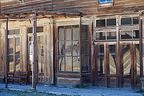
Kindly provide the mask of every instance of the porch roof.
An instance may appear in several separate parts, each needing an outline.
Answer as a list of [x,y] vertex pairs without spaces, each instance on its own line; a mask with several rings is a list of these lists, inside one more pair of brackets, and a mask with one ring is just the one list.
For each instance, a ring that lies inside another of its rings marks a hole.
[[0,19],[8,19],[6,18],[13,19],[24,19],[33,18],[34,14],[37,13],[37,17],[40,18],[48,18],[63,17],[73,17],[82,16],[83,14],[81,12],[77,11],[49,11],[43,10],[39,10],[37,11],[25,12],[21,13],[17,12],[15,13],[11,12],[7,13],[0,13]]

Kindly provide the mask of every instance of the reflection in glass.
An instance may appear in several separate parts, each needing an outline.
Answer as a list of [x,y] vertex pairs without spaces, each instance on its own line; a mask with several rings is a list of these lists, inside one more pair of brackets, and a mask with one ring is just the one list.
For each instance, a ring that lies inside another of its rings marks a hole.
[[98,45],[98,60],[97,58],[98,62],[97,60],[98,64],[98,73],[104,74],[104,45]]
[[131,58],[130,49],[130,45],[123,45],[122,49],[123,59],[123,69],[124,75],[130,75],[131,73]]
[[59,31],[58,36],[59,34],[58,38],[59,36],[59,40],[64,40],[64,27],[59,27]]
[[79,46],[79,42],[77,41],[73,41],[73,56],[79,56],[80,55]]
[[65,44],[65,51],[64,51],[66,56],[72,56],[72,48],[71,41],[66,41]]
[[115,45],[109,45],[109,64],[110,70],[110,74],[116,74],[116,56]]
[[71,31],[71,26],[66,26],[65,29],[66,38],[65,36],[66,40],[71,40],[72,39],[71,36],[72,36]]
[[106,40],[106,36],[105,32],[100,32],[96,33],[96,40]]
[[136,63],[137,69],[136,67],[138,77],[140,74],[140,55],[139,44],[136,44],[136,50],[135,48],[136,52]]
[[80,57],[73,57],[73,71],[78,72],[80,71]]
[[73,40],[79,40],[79,26],[73,26],[72,33],[73,31]]
[[66,61],[66,71],[72,71],[72,57],[65,57]]
[[107,39],[116,39],[116,32],[107,32]]
[[65,65],[64,60],[65,62],[65,60],[64,56],[60,56],[58,57],[59,61],[59,71],[65,71],[64,67]]
[[15,56],[16,60],[15,58],[16,62],[15,63],[16,71],[19,71],[20,69],[20,38],[16,38],[16,51]]
[[121,31],[121,39],[132,39],[133,35],[132,37],[132,31]]

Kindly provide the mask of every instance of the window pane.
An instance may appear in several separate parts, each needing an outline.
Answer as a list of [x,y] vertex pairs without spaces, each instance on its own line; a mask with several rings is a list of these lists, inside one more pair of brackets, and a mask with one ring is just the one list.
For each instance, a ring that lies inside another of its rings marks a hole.
[[65,46],[64,45],[64,41],[59,41],[59,54],[57,55],[62,56],[64,56],[64,50]]
[[107,26],[116,26],[116,19],[107,19]]
[[66,40],[71,40],[71,35],[72,37],[71,32],[71,26],[66,26],[65,29],[66,38],[65,36]]
[[96,40],[106,40],[106,37],[105,32],[100,32],[96,33]]
[[123,45],[122,49],[123,61],[123,69],[124,75],[130,75],[131,73],[130,74],[131,70],[131,58],[130,49],[130,45]]
[[83,72],[87,72],[88,70],[89,58],[89,56],[83,55],[82,56],[82,70]]
[[107,39],[116,39],[116,32],[107,32]]
[[122,18],[121,21],[121,25],[125,25],[132,24],[132,22],[131,18]]
[[104,27],[105,25],[105,19],[101,20],[96,20],[96,27]]
[[137,17],[133,17],[133,24],[139,24],[139,18]]
[[59,71],[65,71],[64,68],[65,63],[64,65],[65,58],[62,56],[57,57],[59,58]]
[[135,70],[137,70],[137,74],[139,77],[140,73],[140,51],[139,44],[136,44],[136,50],[135,48],[136,52],[136,65],[137,69]]
[[58,36],[59,40],[64,40],[64,27],[59,27],[59,33],[58,31],[59,38]]
[[97,58],[98,62],[98,73],[104,73],[104,45],[98,45],[98,60]]
[[38,32],[43,32],[43,27],[37,27],[37,32],[40,33]]
[[33,33],[33,29],[34,28],[31,27],[27,28],[27,33]]
[[116,56],[115,45],[109,45],[109,64],[110,70],[110,74],[116,74]]
[[9,30],[8,33],[8,35],[12,35],[15,34],[14,30]]
[[139,30],[134,30],[133,33],[133,38],[135,39],[139,39]]
[[77,71],[76,72],[80,71],[80,57],[73,57],[73,71]]
[[66,41],[65,44],[65,55],[68,56],[72,56],[72,45],[71,41]]
[[16,31],[15,29],[15,34],[20,34],[20,30],[18,28]]
[[73,26],[73,40],[79,40],[79,26]]
[[9,38],[8,41],[8,54],[13,54],[13,49],[14,51],[13,47],[14,45],[13,38]]
[[66,57],[66,71],[72,71],[72,57]]
[[121,31],[121,39],[132,39],[132,31]]
[[80,52],[79,49],[80,51],[79,46],[79,42],[77,41],[73,41],[73,56],[79,56],[80,54]]
[[82,25],[81,31],[82,33],[82,40],[88,40],[88,26],[86,25]]
[[82,47],[81,51],[82,49],[82,54],[87,55],[88,55],[88,50],[89,46],[88,41],[82,41]]

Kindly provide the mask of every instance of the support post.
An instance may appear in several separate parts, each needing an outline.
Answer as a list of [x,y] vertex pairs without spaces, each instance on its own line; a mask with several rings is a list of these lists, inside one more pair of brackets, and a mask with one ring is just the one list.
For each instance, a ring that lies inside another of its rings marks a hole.
[[36,70],[37,62],[37,14],[35,11],[34,20],[34,25],[33,38],[34,38],[33,43],[33,47],[34,45],[33,50],[33,64],[32,69],[33,67],[32,74],[32,90],[36,90],[37,77],[36,79],[37,75],[36,73],[37,71],[36,72],[37,68]]
[[7,17],[6,24],[6,28],[5,41],[5,49],[6,47],[5,54],[5,88],[8,88],[8,19]]

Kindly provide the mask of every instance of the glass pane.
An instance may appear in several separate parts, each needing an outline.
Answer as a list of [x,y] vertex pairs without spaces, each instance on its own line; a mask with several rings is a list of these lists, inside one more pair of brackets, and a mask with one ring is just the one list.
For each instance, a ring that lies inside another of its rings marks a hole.
[[79,26],[73,26],[73,40],[79,40]]
[[8,33],[8,35],[12,35],[15,34],[14,30],[9,30]]
[[125,25],[132,24],[132,22],[131,18],[121,18],[121,25]]
[[64,50],[65,46],[64,45],[64,41],[59,41],[59,45],[58,48],[59,46],[59,51],[58,55],[60,56],[64,56]]
[[80,54],[80,50],[79,52],[80,48],[79,50],[80,46],[78,41],[73,41],[73,56],[79,56]]
[[140,53],[139,44],[136,44],[136,62],[137,70],[136,68],[137,72],[138,77],[140,74]]
[[123,45],[122,49],[123,59],[123,71],[124,75],[130,75],[131,73],[131,58],[130,49],[130,45]]
[[105,27],[105,19],[101,20],[96,20],[96,27]]
[[20,34],[20,30],[18,29],[16,29],[15,32],[15,34]]
[[16,66],[16,71],[20,70],[20,38],[16,38],[16,51],[15,55],[16,61],[15,68]]
[[107,26],[116,26],[116,19],[107,19]]
[[38,32],[43,32],[43,27],[37,27],[37,32],[40,33]]
[[65,29],[66,38],[65,36],[66,40],[71,40],[72,39],[71,36],[72,38],[71,30],[71,26],[66,26]]
[[133,24],[139,24],[139,18],[137,17],[133,17]]
[[29,67],[30,69],[28,70],[32,71],[32,67],[33,57],[33,38],[31,37],[29,37]]
[[133,33],[133,38],[135,39],[139,39],[139,30],[134,30]]
[[96,33],[96,40],[106,40],[106,36],[105,32],[98,32],[100,33]]
[[87,72],[88,70],[89,58],[90,57],[86,55],[82,55],[82,72]]
[[59,71],[66,71],[64,70],[65,62],[64,64],[65,58],[62,56],[57,57],[59,58]]
[[73,71],[79,72],[80,70],[80,57],[73,57]]
[[64,51],[66,56],[72,56],[72,45],[71,41],[66,41],[65,44],[65,51]]
[[82,40],[88,40],[88,26],[86,25],[82,25],[81,31],[82,33]]
[[116,32],[107,32],[107,37],[108,41],[110,39],[116,39]]
[[82,49],[82,54],[87,55],[88,55],[88,50],[89,46],[88,41],[82,41],[82,47],[81,51]]
[[33,33],[33,29],[34,28],[31,27],[27,28],[27,33]]
[[116,74],[116,56],[115,45],[109,45],[109,62],[110,70],[110,74]]
[[121,39],[132,39],[132,31],[121,31]]
[[72,57],[66,57],[66,71],[72,71]]
[[64,40],[64,27],[59,27],[59,34],[58,32],[59,36],[59,38],[58,36],[59,40]]
[[14,42],[13,38],[9,38],[8,41],[8,54],[13,54],[13,53],[14,48],[13,50]]
[[98,59],[97,63],[98,61],[98,73],[100,73],[104,74],[104,45],[98,45],[98,56],[97,61]]

